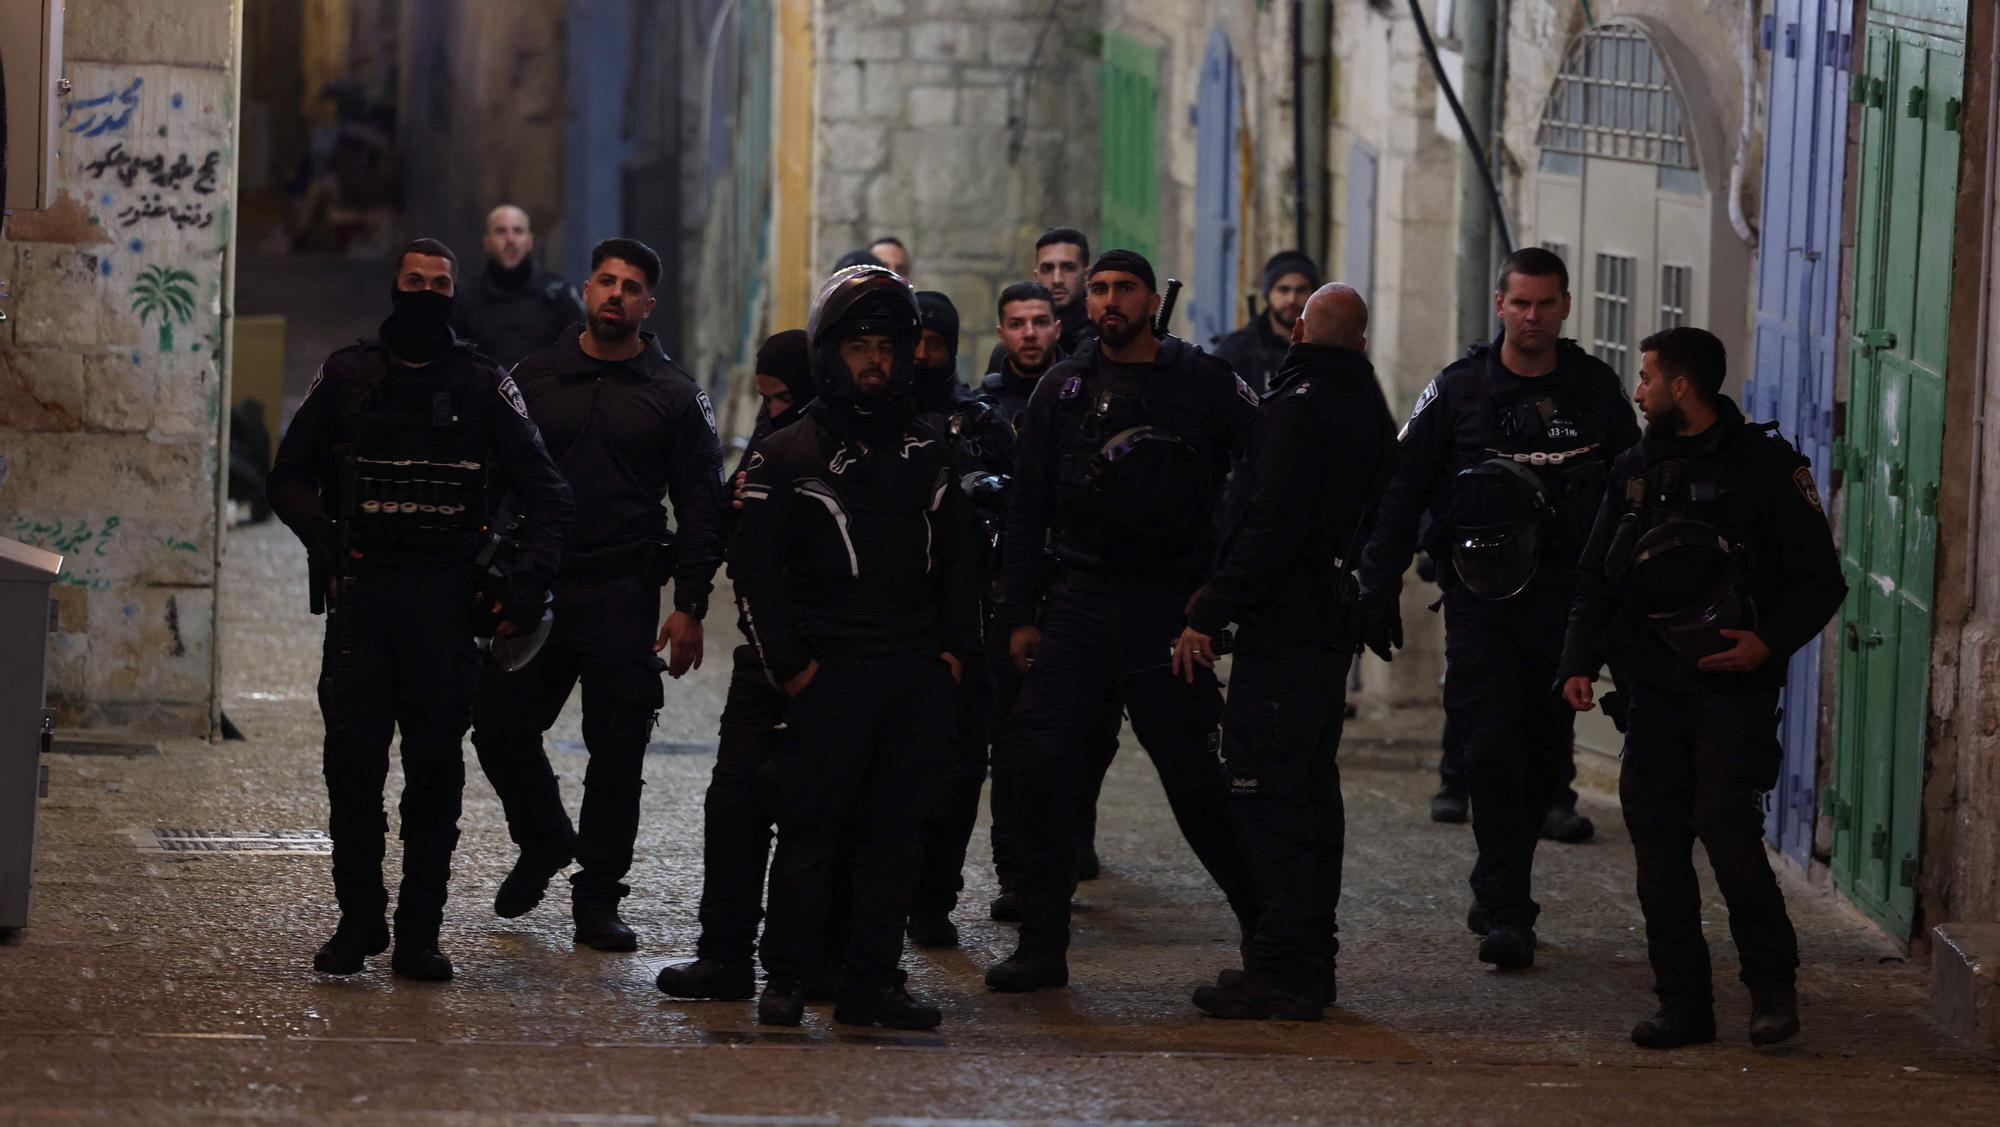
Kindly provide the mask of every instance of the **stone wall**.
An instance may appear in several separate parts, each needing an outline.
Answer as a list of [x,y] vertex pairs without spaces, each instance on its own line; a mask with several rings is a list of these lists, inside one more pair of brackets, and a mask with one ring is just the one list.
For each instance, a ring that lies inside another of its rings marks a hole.
[[1022,3],[1017,0],[820,0],[816,10],[816,97],[813,249],[821,277],[843,253],[882,235],[896,235],[912,249],[914,284],[948,293],[962,314],[961,373],[982,367],[994,342],[992,305],[1001,287],[1031,275],[1033,240],[1045,227],[1068,224],[1094,234],[1098,209],[1097,100],[1095,62],[1078,49],[1101,24],[1100,0]]
[[48,211],[11,216],[0,252],[13,297],[0,337],[0,445],[11,465],[0,499],[0,534],[63,553],[67,559],[57,593],[62,629],[52,640],[50,698],[65,726],[137,726],[160,732],[207,734],[213,712],[215,599],[218,552],[217,462],[226,324],[225,255],[234,234],[236,102],[234,55],[236,4],[225,0],[72,0],[67,6],[66,74],[75,86],[60,110],[58,200]]

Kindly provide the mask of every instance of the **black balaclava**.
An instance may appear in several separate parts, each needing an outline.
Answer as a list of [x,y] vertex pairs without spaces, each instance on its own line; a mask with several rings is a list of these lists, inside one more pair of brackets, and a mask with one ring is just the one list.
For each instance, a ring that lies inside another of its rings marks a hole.
[[379,336],[399,360],[422,364],[436,362],[448,356],[456,339],[449,323],[453,305],[453,296],[431,290],[407,291],[391,285],[392,314],[380,324]]
[[919,291],[915,295],[919,310],[919,329],[936,332],[947,342],[949,349],[948,361],[940,368],[916,367],[916,398],[921,409],[949,409],[956,399],[957,381],[956,359],[960,342],[959,314],[946,294],[934,291]]
[[532,254],[524,255],[519,264],[511,270],[501,266],[496,258],[488,258],[485,271],[495,284],[504,289],[516,289],[526,285],[535,272],[535,264]]
[[793,329],[774,334],[761,345],[756,354],[754,373],[778,378],[792,395],[792,406],[770,420],[771,429],[781,429],[797,419],[817,395],[810,374],[810,344],[804,329]]

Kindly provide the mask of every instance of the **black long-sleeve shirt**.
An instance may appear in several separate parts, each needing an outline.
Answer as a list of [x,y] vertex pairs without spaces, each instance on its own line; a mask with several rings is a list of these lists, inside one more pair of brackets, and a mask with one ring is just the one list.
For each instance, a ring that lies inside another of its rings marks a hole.
[[[423,406],[432,422],[441,404],[449,408],[451,426],[437,438],[449,458],[470,447],[490,449],[495,486],[513,492],[522,524],[514,566],[545,585],[553,580],[575,509],[571,490],[552,461],[513,381],[468,345],[453,350],[447,359],[417,368],[399,364],[379,341],[370,340],[336,351],[325,361],[284,435],[267,480],[267,492],[274,513],[310,547],[324,547],[339,509],[336,447],[353,446],[368,450],[383,422],[369,413],[378,405],[377,391],[394,391],[390,398]],[[424,451],[412,448],[410,454],[376,448],[372,453],[409,457]],[[429,437],[419,427],[408,440],[419,446]],[[394,388],[384,389],[384,381],[398,381]]]
[[[1623,454],[1613,466],[1590,539],[1580,559],[1560,675],[1595,677],[1608,660],[1615,679],[1634,679],[1675,690],[1782,686],[1790,656],[1814,637],[1838,610],[1847,588],[1807,460],[1782,439],[1746,422],[1733,402],[1723,396],[1717,422],[1698,436],[1649,437]],[[1703,673],[1671,650],[1645,626],[1618,577],[1630,562],[1610,559],[1620,525],[1635,509],[1634,494],[1646,495],[1649,470],[1667,459],[1683,459],[1679,482],[1707,481],[1718,496],[1704,505],[1667,500],[1668,509],[1650,516],[1685,515],[1710,523],[1746,551],[1757,633],[1772,653],[1765,666],[1748,673]]]
[[690,376],[665,355],[652,333],[644,333],[640,355],[628,361],[603,361],[588,356],[580,345],[581,326],[572,325],[550,346],[527,356],[512,372],[529,411],[576,496],[578,515],[567,542],[569,551],[582,555],[665,538],[668,529],[662,497],[671,498],[675,525],[674,606],[699,614],[705,610],[721,555],[728,501],[722,478],[722,455],[709,401]]
[[[1604,468],[1640,438],[1635,413],[1614,371],[1567,340],[1559,342],[1557,368],[1541,377],[1520,377],[1500,363],[1501,340],[1497,338],[1444,369],[1423,392],[1400,436],[1400,464],[1381,500],[1373,533],[1363,555],[1359,578],[1364,593],[1395,594],[1414,554],[1426,513],[1436,526],[1444,526],[1456,474],[1494,457],[1503,443],[1499,418],[1501,408],[1533,397],[1546,396],[1562,404],[1562,426],[1582,433],[1550,440],[1551,445],[1573,448],[1595,444],[1584,463]],[[1541,564],[1546,571],[1567,577],[1586,537],[1597,492],[1593,487],[1584,498],[1557,498],[1559,526],[1547,540]],[[1565,471],[1574,473],[1580,463],[1571,461]]]
[[847,435],[834,407],[816,401],[797,423],[767,436],[748,462],[743,507],[732,551],[731,570],[746,631],[773,683],[782,685],[816,660],[912,651],[954,653],[967,660],[981,649],[976,548],[968,502],[953,479],[952,454],[945,434],[930,419],[913,418],[898,443],[871,446]]
[[[1221,362],[1178,337],[1163,339],[1154,362],[1145,366],[1104,362],[1094,340],[1040,378],[1019,420],[1002,550],[1000,623],[1011,628],[1033,623],[1050,575],[1044,555],[1053,532],[1059,556],[1066,536],[1083,540],[1115,534],[1083,526],[1083,518],[1062,502],[1066,484],[1059,479],[1062,461],[1085,462],[1094,444],[1083,436],[1076,418],[1104,393],[1135,394],[1144,404],[1147,421],[1178,436],[1211,462],[1204,495],[1169,499],[1213,516],[1227,475],[1246,449],[1257,410],[1256,396]],[[1206,534],[1195,536],[1177,553],[1148,561],[1144,573],[1103,574],[1104,581],[1137,589],[1183,589],[1192,594],[1212,563],[1214,541],[1212,521]]]
[[1188,616],[1191,627],[1212,635],[1231,622],[1244,623],[1246,636],[1254,631],[1294,640],[1326,642],[1339,627],[1335,617],[1359,536],[1371,518],[1374,499],[1395,468],[1395,426],[1368,359],[1361,353],[1312,344],[1293,345],[1260,409],[1248,459],[1231,481],[1217,566]]

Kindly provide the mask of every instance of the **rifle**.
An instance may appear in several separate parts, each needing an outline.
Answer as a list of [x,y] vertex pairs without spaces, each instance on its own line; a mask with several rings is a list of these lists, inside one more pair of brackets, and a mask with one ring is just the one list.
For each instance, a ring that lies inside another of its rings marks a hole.
[[1168,335],[1168,328],[1178,296],[1184,284],[1177,278],[1168,278],[1162,294],[1162,299],[1151,325],[1153,336],[1162,339]]

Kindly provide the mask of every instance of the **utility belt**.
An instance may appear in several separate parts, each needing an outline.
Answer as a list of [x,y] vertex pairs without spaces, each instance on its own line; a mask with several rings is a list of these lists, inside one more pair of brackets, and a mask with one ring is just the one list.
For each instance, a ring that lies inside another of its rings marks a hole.
[[587,552],[564,552],[556,575],[557,582],[569,584],[595,583],[635,576],[648,586],[663,587],[672,579],[677,561],[676,546],[670,537],[664,540],[650,540]]
[[359,551],[403,554],[412,560],[448,556],[467,549],[472,537],[485,523],[486,468],[472,459],[448,462],[422,459],[387,459],[364,457],[349,449],[338,454],[340,516],[346,548]]
[[1240,633],[1243,641],[1253,645],[1260,640],[1293,643],[1323,644],[1355,639],[1358,633],[1360,596],[1359,580],[1337,559],[1332,570],[1299,571],[1278,582],[1271,594],[1256,607],[1243,612]]

